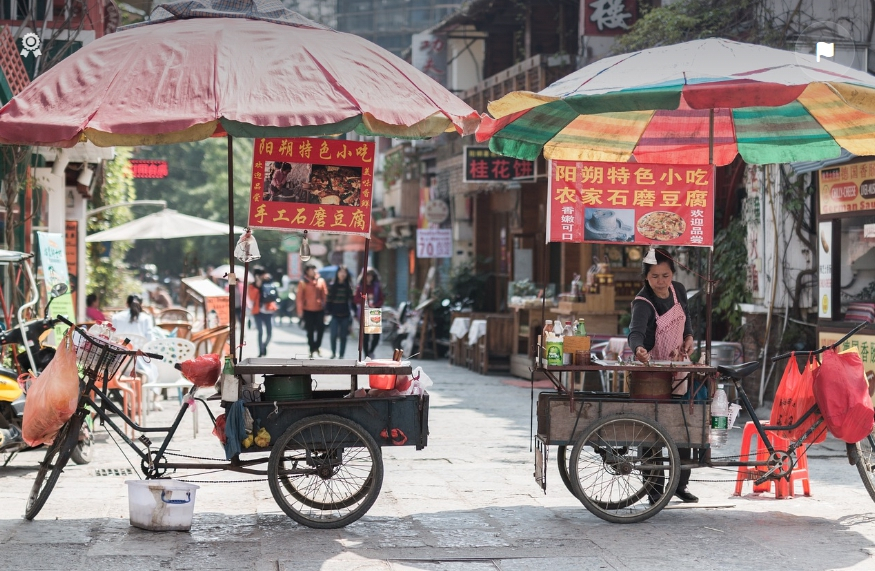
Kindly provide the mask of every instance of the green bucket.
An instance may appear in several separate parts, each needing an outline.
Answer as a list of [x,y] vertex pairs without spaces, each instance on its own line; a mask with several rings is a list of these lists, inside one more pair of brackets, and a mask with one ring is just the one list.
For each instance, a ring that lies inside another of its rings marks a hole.
[[303,400],[312,398],[312,381],[310,375],[279,376],[281,375],[269,375],[264,377],[264,393],[263,400],[268,401],[284,401]]

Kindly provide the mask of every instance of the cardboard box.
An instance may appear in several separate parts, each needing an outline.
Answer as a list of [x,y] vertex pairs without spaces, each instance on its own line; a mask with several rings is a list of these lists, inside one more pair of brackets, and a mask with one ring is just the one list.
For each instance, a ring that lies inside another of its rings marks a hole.
[[573,354],[577,351],[589,351],[591,346],[591,340],[589,336],[565,336],[563,339],[563,353],[569,353]]

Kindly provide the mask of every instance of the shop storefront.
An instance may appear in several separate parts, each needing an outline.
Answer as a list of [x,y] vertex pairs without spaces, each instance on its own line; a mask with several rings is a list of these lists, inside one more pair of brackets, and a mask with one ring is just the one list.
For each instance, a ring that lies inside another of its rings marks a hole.
[[[818,170],[818,218],[817,231],[818,265],[818,345],[824,346],[835,342],[861,321],[875,322],[875,161],[858,159],[847,163]],[[875,335],[858,334],[845,344],[849,347],[858,347],[866,370],[875,370]]]

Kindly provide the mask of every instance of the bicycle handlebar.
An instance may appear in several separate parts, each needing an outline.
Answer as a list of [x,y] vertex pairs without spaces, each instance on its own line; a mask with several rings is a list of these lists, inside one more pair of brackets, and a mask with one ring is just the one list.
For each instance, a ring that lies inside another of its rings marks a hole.
[[784,359],[788,358],[794,354],[805,355],[809,356],[819,354],[830,349],[836,348],[859,331],[867,326],[868,322],[863,322],[855,327],[843,337],[831,345],[822,347],[821,349],[813,351],[798,351],[782,354],[771,358],[771,362],[775,362]]
[[[78,326],[70,321],[65,316],[58,315],[55,319],[75,329],[77,333],[85,337],[88,341],[95,342],[106,341],[101,339],[97,339],[86,332],[82,327]],[[159,354],[147,353],[137,350],[135,351],[128,351],[131,355],[144,356],[152,359],[163,360],[163,355]],[[126,338],[125,343],[129,342]]]

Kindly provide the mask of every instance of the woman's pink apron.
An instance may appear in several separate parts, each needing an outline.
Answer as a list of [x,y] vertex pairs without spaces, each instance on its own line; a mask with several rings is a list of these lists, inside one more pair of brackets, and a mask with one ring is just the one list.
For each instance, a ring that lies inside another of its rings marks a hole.
[[[673,297],[674,304],[665,314],[659,315],[653,303],[645,297],[635,296],[634,300],[642,300],[650,304],[656,317],[655,345],[650,352],[651,359],[658,361],[678,360],[683,345],[686,314],[679,302],[674,288],[671,284],[669,288]],[[681,395],[687,393],[687,373],[678,373],[673,384],[672,394]]]

